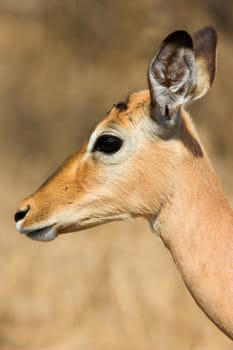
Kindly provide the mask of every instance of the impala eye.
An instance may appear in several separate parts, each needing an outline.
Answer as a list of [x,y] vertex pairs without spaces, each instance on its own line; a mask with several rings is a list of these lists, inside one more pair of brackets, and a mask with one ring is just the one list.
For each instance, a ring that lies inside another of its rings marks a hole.
[[123,141],[119,138],[115,136],[109,134],[105,134],[105,135],[100,136],[97,140],[94,147],[94,151],[97,151],[102,152],[107,154],[111,154],[115,153],[121,148]]

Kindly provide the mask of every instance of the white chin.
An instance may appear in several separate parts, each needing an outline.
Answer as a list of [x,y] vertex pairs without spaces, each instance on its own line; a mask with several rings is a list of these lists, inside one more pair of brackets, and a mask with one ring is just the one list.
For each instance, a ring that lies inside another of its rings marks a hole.
[[52,227],[47,227],[49,228],[44,228],[37,230],[29,232],[27,234],[28,237],[34,240],[41,241],[50,241],[54,239],[57,235],[57,234],[56,230]]
[[49,227],[46,227],[38,229],[23,229],[21,228],[17,230],[20,232],[26,234],[26,236],[34,240],[38,241],[42,241],[47,242],[45,241],[50,241],[56,238],[57,234],[57,233],[56,229],[52,226],[47,226]]

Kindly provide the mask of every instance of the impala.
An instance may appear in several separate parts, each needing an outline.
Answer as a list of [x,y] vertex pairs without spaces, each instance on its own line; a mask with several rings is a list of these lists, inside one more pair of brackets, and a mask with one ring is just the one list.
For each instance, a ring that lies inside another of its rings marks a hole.
[[233,216],[207,155],[200,141],[190,117],[184,109],[185,105],[205,94],[214,80],[217,37],[215,30],[211,27],[206,27],[191,35],[182,30],[174,32],[165,39],[149,65],[148,72],[148,89],[129,95],[126,101],[113,105],[112,109],[97,126],[89,138],[78,151],[71,155],[49,179],[34,193],[22,201],[15,215],[16,227],[18,231],[35,240],[48,241],[63,233],[81,230],[115,220],[122,220],[141,216],[148,220],[153,231],[159,235],[170,252],[187,286],[197,303],[211,320],[229,337],[233,339]]

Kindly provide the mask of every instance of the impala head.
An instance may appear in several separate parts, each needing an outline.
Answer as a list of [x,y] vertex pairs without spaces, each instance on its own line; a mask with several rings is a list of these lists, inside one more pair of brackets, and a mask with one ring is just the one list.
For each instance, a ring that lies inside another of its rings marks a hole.
[[164,41],[149,65],[148,74],[149,90],[131,94],[126,101],[115,105],[108,114],[97,126],[89,138],[79,150],[68,158],[54,174],[34,193],[23,201],[15,215],[16,225],[18,231],[38,240],[51,240],[61,233],[76,231],[115,220],[120,220],[140,216],[148,218],[152,215],[159,215],[162,208],[172,195],[181,164],[188,158],[203,157],[202,151],[190,122],[182,107],[193,100],[198,98],[206,93],[214,79],[215,63],[216,33],[212,28],[207,27],[191,36],[186,31],[178,31],[169,35]]

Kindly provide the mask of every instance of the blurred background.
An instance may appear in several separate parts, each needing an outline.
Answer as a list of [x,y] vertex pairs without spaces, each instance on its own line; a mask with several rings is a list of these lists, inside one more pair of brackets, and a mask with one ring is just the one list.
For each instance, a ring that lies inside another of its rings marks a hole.
[[13,220],[13,215],[21,199],[35,190],[60,163],[81,144],[97,121],[111,108],[112,104],[124,99],[127,93],[145,88],[147,66],[158,46],[165,36],[177,29],[186,29],[191,33],[203,26],[210,24],[215,26],[219,34],[218,69],[215,82],[209,94],[189,107],[203,142],[209,153],[228,199],[233,204],[232,163],[233,148],[232,85],[233,67],[233,2],[226,0],[187,1],[181,0],[136,0],[132,1],[82,0],[0,0],[0,159],[1,163],[0,190],[0,350],[7,350],[77,350],[82,349],[139,350],[188,350],[226,350],[233,349],[233,343],[214,326],[199,309],[187,291],[168,252],[157,237],[151,234],[148,224],[141,220],[125,223],[110,224],[83,232],[60,236],[57,240],[47,244],[31,241],[16,232]]

